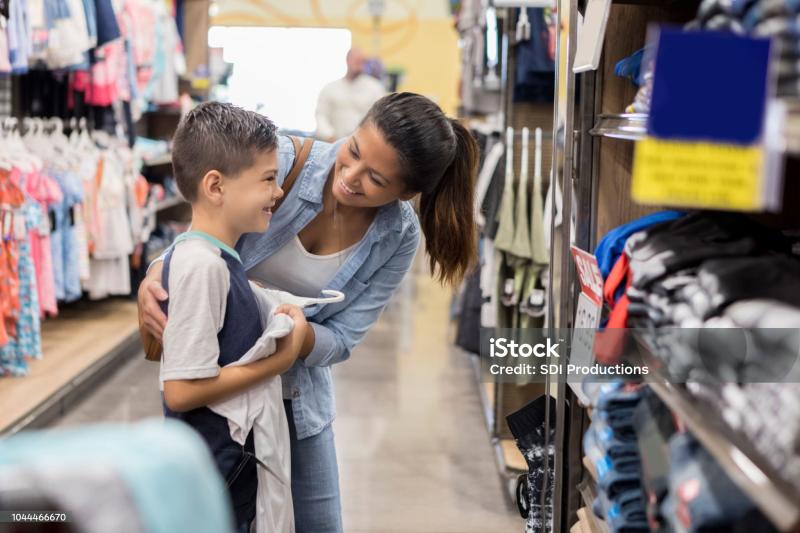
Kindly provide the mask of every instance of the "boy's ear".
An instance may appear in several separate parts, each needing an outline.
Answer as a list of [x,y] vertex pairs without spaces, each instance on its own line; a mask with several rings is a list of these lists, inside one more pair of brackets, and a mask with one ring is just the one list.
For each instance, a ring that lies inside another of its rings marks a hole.
[[215,205],[219,205],[222,201],[224,181],[224,177],[218,170],[209,170],[203,177],[200,184],[200,195],[206,198]]

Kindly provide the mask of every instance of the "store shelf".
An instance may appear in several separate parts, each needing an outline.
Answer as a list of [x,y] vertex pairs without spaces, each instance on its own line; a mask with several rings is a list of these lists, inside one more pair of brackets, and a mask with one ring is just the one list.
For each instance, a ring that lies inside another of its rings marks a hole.
[[172,161],[170,152],[149,160],[143,160],[144,166],[149,167],[154,167],[164,165],[169,165]]
[[488,432],[491,437],[491,444],[493,448],[497,468],[502,482],[510,510],[516,508],[516,488],[518,476],[527,471],[527,464],[524,457],[513,439],[502,439],[495,436],[495,383],[483,381],[479,358],[473,354],[466,354],[469,358],[470,364],[475,378],[482,409]]
[[596,491],[594,485],[588,480],[585,479],[577,486],[586,507],[584,518],[589,525],[592,533],[610,533],[610,529],[606,521],[603,520],[596,516],[593,511],[593,505],[596,495]]
[[800,494],[768,463],[748,440],[727,425],[716,410],[706,402],[693,396],[681,386],[670,383],[662,369],[661,361],[650,351],[645,339],[637,339],[643,359],[650,371],[647,380],[652,389],[716,460],[731,479],[749,497],[780,531],[800,531]]
[[[648,115],[641,113],[624,113],[620,114],[602,114],[598,116],[594,127],[589,131],[590,135],[604,137],[635,141],[644,137],[646,133]],[[787,117],[784,132],[784,151],[790,155],[800,155],[800,99],[796,100],[784,100],[787,110]]]
[[499,445],[502,452],[506,468],[517,473],[527,472],[528,469],[526,461],[513,439],[499,439]]
[[588,457],[584,456],[582,460],[582,464],[594,482],[597,483],[598,477],[594,464],[590,461]]
[[23,377],[0,378],[0,397],[15,399],[0,410],[0,434],[7,436],[26,428],[41,427],[61,414],[99,380],[120,363],[140,351],[137,321],[137,307],[135,302],[125,299],[111,299],[98,302],[79,302],[60,310],[59,317],[46,320],[42,326],[42,346],[44,354],[42,359],[29,361],[30,374]]
[[479,357],[470,353],[468,356],[478,388],[479,397],[481,401],[482,410],[484,414],[484,418],[490,435],[494,433],[494,427],[495,389],[496,385],[492,382],[485,382],[483,381]]
[[643,138],[646,132],[647,122],[647,115],[639,113],[627,113],[623,114],[599,114],[596,124],[589,132],[591,135],[605,137],[627,140],[637,140]]

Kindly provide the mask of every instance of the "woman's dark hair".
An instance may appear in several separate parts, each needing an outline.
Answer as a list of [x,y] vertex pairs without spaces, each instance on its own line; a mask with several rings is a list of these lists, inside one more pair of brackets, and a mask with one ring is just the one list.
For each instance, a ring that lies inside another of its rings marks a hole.
[[473,211],[474,184],[479,158],[479,151],[476,141],[467,129],[456,120],[448,118],[434,102],[419,94],[404,92],[386,95],[373,105],[362,123],[373,123],[391,146],[397,151],[408,191],[420,192],[419,210],[421,227],[426,240],[426,249],[435,278],[445,284],[456,285],[461,281],[476,259],[476,228]]

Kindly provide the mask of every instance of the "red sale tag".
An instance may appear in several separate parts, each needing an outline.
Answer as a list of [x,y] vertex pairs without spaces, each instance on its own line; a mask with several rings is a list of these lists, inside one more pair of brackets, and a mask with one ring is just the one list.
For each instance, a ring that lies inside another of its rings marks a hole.
[[571,246],[571,250],[581,285],[582,292],[593,301],[602,307],[603,295],[603,279],[599,270],[599,266],[595,256],[575,246]]

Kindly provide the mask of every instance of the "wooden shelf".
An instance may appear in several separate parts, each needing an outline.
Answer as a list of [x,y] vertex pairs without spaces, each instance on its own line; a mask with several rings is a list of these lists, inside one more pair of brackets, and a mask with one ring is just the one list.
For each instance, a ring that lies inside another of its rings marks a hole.
[[640,352],[650,371],[646,379],[651,388],[676,416],[681,419],[688,429],[715,459],[730,478],[756,505],[780,531],[797,531],[800,527],[800,493],[783,478],[760,453],[747,438],[731,429],[714,407],[701,399],[693,396],[682,386],[670,383],[661,362],[652,352],[644,339],[638,338],[637,342],[641,348]]
[[527,462],[513,439],[500,439],[499,444],[503,454],[505,464],[508,469],[522,473],[528,471]]
[[587,480],[585,480],[577,487],[586,506],[583,517],[579,516],[584,522],[588,524],[592,533],[610,533],[610,529],[607,522],[596,516],[593,511],[593,503],[596,497],[596,491],[594,485]]
[[4,406],[0,413],[0,434],[9,435],[27,427],[39,425],[41,420],[62,409],[69,395],[87,383],[91,376],[99,372],[132,349],[138,351],[138,327],[136,302],[125,299],[111,299],[97,302],[81,302],[65,307],[57,318],[45,320],[42,325],[42,346],[44,354],[42,359],[29,361],[30,372],[27,376],[0,378],[0,398],[4,398]]

